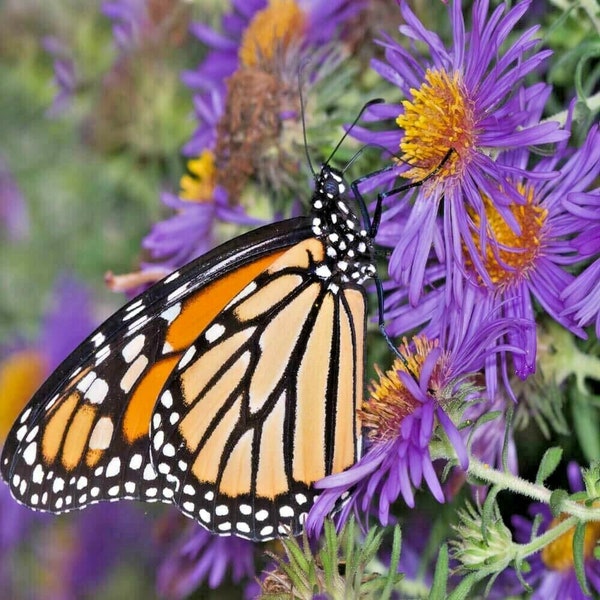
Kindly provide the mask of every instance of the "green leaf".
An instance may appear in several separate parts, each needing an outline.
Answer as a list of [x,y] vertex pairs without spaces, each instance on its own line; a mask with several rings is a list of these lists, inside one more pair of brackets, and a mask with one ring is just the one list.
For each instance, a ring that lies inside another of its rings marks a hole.
[[593,405],[591,397],[576,386],[574,386],[570,393],[570,397],[572,402],[572,413],[574,430],[581,448],[586,458],[590,462],[600,459],[600,415],[598,410]]
[[587,595],[591,595],[587,584],[585,573],[584,560],[585,560],[584,553],[585,532],[586,526],[585,522],[580,522],[576,525],[573,541],[573,556],[574,566],[578,582],[582,590]]
[[489,543],[488,537],[489,525],[494,523],[498,517],[498,506],[496,500],[497,495],[502,489],[501,487],[496,485],[490,489],[487,495],[482,508],[482,526],[481,528],[482,538],[484,542]]
[[392,590],[394,585],[397,580],[398,570],[401,548],[401,540],[402,542],[401,531],[399,525],[394,526],[394,532],[391,557],[390,560],[390,564],[386,583],[381,595],[382,600],[386,600],[391,597]]
[[464,600],[471,597],[470,592],[473,587],[481,578],[480,572],[473,572],[463,579],[456,587],[451,594],[444,598],[444,600]]
[[447,544],[443,544],[440,550],[435,570],[433,582],[429,598],[429,600],[445,600],[447,597],[447,581],[449,573],[449,557]]
[[556,470],[562,458],[563,449],[559,447],[552,447],[547,450],[542,458],[535,480],[536,485],[542,485],[545,480]]
[[564,501],[568,499],[569,495],[564,489],[558,489],[553,491],[550,497],[550,508],[553,516],[556,517],[561,513],[562,509],[562,505]]

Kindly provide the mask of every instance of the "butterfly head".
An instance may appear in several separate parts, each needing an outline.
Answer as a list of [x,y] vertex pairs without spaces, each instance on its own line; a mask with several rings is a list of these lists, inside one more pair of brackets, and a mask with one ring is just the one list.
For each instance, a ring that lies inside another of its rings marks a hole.
[[313,233],[325,243],[328,265],[332,274],[343,282],[352,281],[359,284],[375,274],[372,240],[369,234],[363,227],[360,220],[353,210],[346,192],[348,187],[343,178],[343,173],[324,163],[315,180],[315,189],[312,199],[312,223]]

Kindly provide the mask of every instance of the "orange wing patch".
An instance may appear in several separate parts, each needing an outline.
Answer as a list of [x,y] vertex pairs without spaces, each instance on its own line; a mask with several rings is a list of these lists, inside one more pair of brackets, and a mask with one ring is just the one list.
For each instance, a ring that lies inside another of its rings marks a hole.
[[155,364],[150,368],[130,399],[123,421],[123,433],[126,440],[131,444],[136,440],[148,434],[150,420],[156,400],[168,377],[179,359],[180,354],[163,359]]
[[266,256],[234,271],[230,274],[217,280],[204,288],[188,300],[184,301],[179,314],[170,325],[166,339],[167,344],[175,351],[183,350],[192,344],[200,331],[205,329],[223,309],[234,296],[286,251],[279,251]]
[[55,410],[46,425],[42,439],[42,452],[45,462],[50,464],[54,462],[58,453],[71,416],[76,408],[81,396],[80,392],[72,392],[63,400],[62,398],[57,401]]

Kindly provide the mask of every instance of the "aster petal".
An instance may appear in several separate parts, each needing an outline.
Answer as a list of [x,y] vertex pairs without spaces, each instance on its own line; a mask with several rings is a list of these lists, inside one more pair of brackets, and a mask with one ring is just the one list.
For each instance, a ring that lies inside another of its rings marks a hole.
[[428,455],[423,455],[422,460],[423,460],[422,469],[425,480],[433,496],[438,502],[443,503],[445,502],[445,497],[441,485]]
[[462,437],[455,425],[442,408],[438,408],[436,411],[436,415],[455,451],[461,468],[465,471],[468,467],[469,461],[468,456],[468,452]]
[[428,45],[435,65],[445,65],[448,61],[448,54],[440,37],[435,33],[426,29],[421,22],[412,11],[406,1],[402,0],[400,4],[401,12],[406,24],[400,26],[399,31],[403,34],[412,39],[423,42]]

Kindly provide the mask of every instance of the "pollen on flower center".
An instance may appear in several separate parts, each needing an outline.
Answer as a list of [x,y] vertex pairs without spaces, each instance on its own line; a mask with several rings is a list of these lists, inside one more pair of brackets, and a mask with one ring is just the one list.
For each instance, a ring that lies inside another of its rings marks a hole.
[[[524,204],[512,204],[510,208],[513,215],[520,228],[520,232],[515,232],[498,212],[490,199],[484,195],[483,200],[489,237],[483,257],[480,235],[480,216],[470,211],[474,224],[473,241],[491,279],[496,286],[505,288],[522,280],[535,267],[535,263],[541,251],[544,239],[543,229],[548,211],[536,204],[533,189],[520,185],[516,187],[525,200]],[[472,258],[466,258],[465,263],[472,267]]]
[[[562,571],[569,570],[574,568],[573,555],[573,541],[575,529],[571,528],[543,549],[541,554],[542,560],[548,569],[556,571]],[[584,540],[584,559],[592,558],[594,549],[600,538],[600,522],[590,522],[586,524]],[[567,518],[563,515],[560,515],[552,520],[549,529],[551,529]]]
[[459,175],[467,164],[475,146],[476,136],[474,108],[458,72],[450,74],[442,70],[427,70],[425,80],[419,89],[411,89],[412,99],[403,101],[404,113],[398,116],[396,120],[397,125],[405,131],[400,146],[402,153],[402,161],[416,166],[403,173],[403,177],[409,178],[414,181],[421,180],[439,167],[449,150],[453,152],[441,169],[437,179],[444,179]]
[[291,42],[301,37],[305,24],[305,15],[294,0],[272,0],[264,10],[258,11],[245,31],[242,40],[239,51],[239,57],[242,65],[246,67],[254,67],[262,59],[272,60],[275,52],[287,47]]
[[[400,359],[396,358],[391,369],[383,373],[379,367],[375,364],[378,380],[371,383],[370,399],[362,404],[362,408],[358,412],[363,426],[367,428],[370,439],[381,442],[397,437],[404,418],[413,412],[420,402],[414,398],[404,385],[399,376],[399,371],[408,372],[418,377],[422,366],[430,351],[438,345],[438,340],[430,341],[423,337],[413,339],[414,349],[409,348],[406,340],[398,350],[406,358],[408,369]],[[434,386],[435,372],[430,383]]]
[[212,197],[216,179],[215,156],[210,150],[204,150],[197,159],[192,159],[187,162],[187,167],[190,173],[182,176],[180,180],[180,197],[185,200],[200,202],[209,201]]

